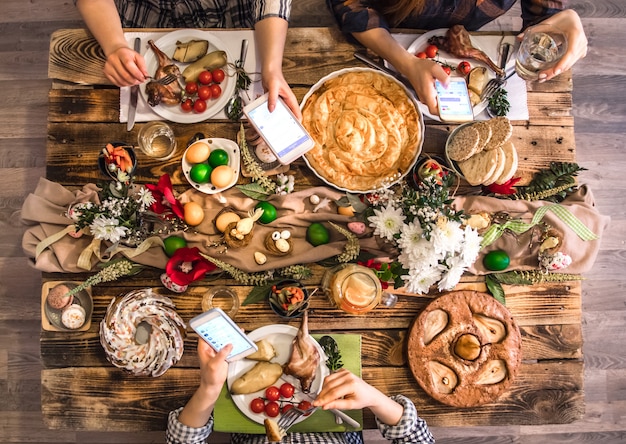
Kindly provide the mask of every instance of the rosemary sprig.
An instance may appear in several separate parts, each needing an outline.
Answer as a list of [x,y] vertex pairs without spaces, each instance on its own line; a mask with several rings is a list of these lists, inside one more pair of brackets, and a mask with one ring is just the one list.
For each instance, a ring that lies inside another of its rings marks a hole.
[[230,274],[232,278],[245,285],[264,286],[271,277],[271,274],[266,272],[260,273],[247,273],[240,269],[220,260],[207,255],[203,253],[199,254],[222,270]]

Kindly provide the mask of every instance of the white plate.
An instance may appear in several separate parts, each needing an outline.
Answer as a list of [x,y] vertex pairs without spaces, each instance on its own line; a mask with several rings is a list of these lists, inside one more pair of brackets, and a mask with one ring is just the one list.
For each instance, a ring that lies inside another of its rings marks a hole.
[[[271,361],[282,364],[287,363],[291,354],[292,342],[298,331],[296,327],[288,325],[277,324],[260,327],[247,335],[254,341],[264,339],[268,340],[276,350],[277,356]],[[243,395],[232,395],[232,399],[241,412],[250,419],[257,423],[262,424],[267,416],[263,413],[256,414],[250,410],[250,403],[253,399],[264,396],[264,389],[254,393]],[[329,371],[325,364],[326,356],[318,342],[311,338],[320,354],[320,362],[309,393],[313,396],[317,395],[321,390],[324,378],[328,375]],[[230,388],[234,381],[252,368],[257,362],[245,358],[231,363],[228,368],[227,386]],[[301,395],[300,384],[292,377],[284,374],[274,385],[278,387],[286,381],[295,386],[294,403],[307,399]],[[301,417],[296,423],[304,420],[308,417]]]
[[[311,95],[323,86],[326,81],[350,72],[369,71],[386,77],[400,86],[404,90],[408,97],[416,107],[419,115],[419,123],[421,138],[420,136],[419,146],[411,163],[403,173],[393,181],[385,185],[389,187],[402,180],[412,169],[421,153],[423,147],[425,128],[423,118],[423,112],[421,112],[420,103],[416,100],[415,95],[408,90],[402,83],[392,76],[384,72],[370,68],[345,68],[334,72],[322,78],[310,88],[303,98],[300,105],[302,110]],[[339,186],[331,182],[316,170],[308,160],[306,154],[302,156],[310,170],[314,172],[316,176],[329,185],[340,190],[355,193],[371,193],[376,191],[380,188],[370,189],[350,189]]]
[[[474,59],[464,59],[458,58],[439,48],[438,60],[451,66],[456,67],[461,61],[465,60],[469,62],[472,68],[479,67],[486,67],[490,78],[496,77],[493,71],[485,64]],[[434,36],[445,36],[448,30],[447,28],[432,30],[421,35],[406,49],[410,54],[415,54],[424,50],[428,44],[428,40]],[[440,121],[439,115],[432,115],[426,106],[420,102],[420,109],[425,115],[434,120]],[[486,107],[487,103],[480,103],[473,107],[475,117],[479,115]],[[477,42],[478,39],[474,36],[469,36],[473,46],[478,49],[482,49]]]
[[[228,75],[228,70],[226,66],[222,68],[227,75],[221,84],[222,92],[221,96],[215,100],[211,99],[207,100],[207,109],[204,113],[185,112],[177,105],[164,105],[160,104],[151,108],[154,112],[170,121],[180,123],[197,123],[208,119],[222,110],[233,93],[236,85],[236,78]],[[218,50],[222,50],[226,52],[228,62],[234,62],[225,44],[218,38],[209,32],[195,29],[182,29],[167,34],[155,41],[155,45],[171,58],[176,48],[176,42],[197,39],[207,40],[209,44],[207,53]],[[144,55],[148,72],[153,75],[158,68],[158,60],[151,47],[148,45]],[[147,97],[144,84],[139,88],[143,99],[147,104]],[[182,72],[189,64],[176,62]]]
[[229,161],[228,165],[233,169],[234,173],[233,178],[227,186],[220,188],[216,187],[210,183],[197,183],[190,178],[190,171],[193,165],[186,160],[186,154],[189,148],[184,152],[182,159],[182,167],[183,173],[189,183],[196,189],[206,194],[215,194],[223,191],[235,185],[238,181],[240,169],[240,155],[239,146],[233,141],[229,139],[219,138],[203,138],[193,143],[201,142],[205,142],[210,145],[211,151],[222,148],[229,154]]

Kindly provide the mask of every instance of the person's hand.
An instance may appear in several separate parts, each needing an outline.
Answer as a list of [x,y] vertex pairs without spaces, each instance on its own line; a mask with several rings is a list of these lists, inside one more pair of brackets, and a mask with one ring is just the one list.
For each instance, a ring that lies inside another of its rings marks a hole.
[[200,363],[200,390],[212,391],[219,393],[227,377],[228,371],[228,365],[226,358],[233,348],[230,343],[217,352],[203,340],[199,337],[197,351]]
[[[551,79],[565,71],[570,69],[577,61],[586,56],[588,42],[580,18],[576,12],[570,8],[562,11],[543,21],[542,24],[549,24],[559,28],[565,35],[567,39],[567,50],[563,56],[556,65],[549,69],[539,72],[539,82],[544,82]],[[518,36],[519,40],[523,37],[523,33]]]
[[368,407],[372,407],[384,395],[375,388],[367,383],[362,379],[345,369],[342,369],[327,376],[324,380],[323,386],[313,405],[325,409],[340,409],[344,410],[357,409]]
[[104,68],[104,74],[112,83],[119,87],[136,85],[144,82],[149,75],[146,66],[145,61],[142,55],[127,47],[119,47],[108,55]]
[[302,120],[302,116],[298,101],[285,79],[282,72],[262,72],[262,84],[264,88],[268,93],[268,108],[270,112],[274,111],[279,96],[282,98],[287,106],[293,113],[300,122]]
[[405,71],[405,75],[411,83],[414,88],[419,100],[428,107],[429,111],[432,115],[438,115],[437,96],[435,86],[435,80],[439,80],[442,84],[447,86],[449,82],[449,76],[443,69],[439,63],[429,60],[413,57],[411,61],[411,66]]

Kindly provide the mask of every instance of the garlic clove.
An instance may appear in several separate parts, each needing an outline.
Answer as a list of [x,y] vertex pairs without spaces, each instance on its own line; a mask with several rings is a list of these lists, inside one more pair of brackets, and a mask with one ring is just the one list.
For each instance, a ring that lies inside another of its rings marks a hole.
[[259,265],[262,265],[266,263],[267,261],[267,256],[261,252],[258,251],[254,253],[254,258],[255,262]]

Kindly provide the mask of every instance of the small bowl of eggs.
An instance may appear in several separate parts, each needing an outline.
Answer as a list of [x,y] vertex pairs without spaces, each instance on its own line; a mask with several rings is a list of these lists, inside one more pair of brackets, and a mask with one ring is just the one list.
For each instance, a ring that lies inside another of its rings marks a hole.
[[240,155],[239,146],[232,140],[221,138],[203,138],[195,141],[188,147],[183,156],[182,163],[182,170],[188,182],[197,190],[207,194],[216,194],[233,186],[238,182],[240,167]]

